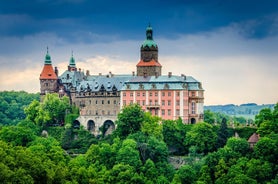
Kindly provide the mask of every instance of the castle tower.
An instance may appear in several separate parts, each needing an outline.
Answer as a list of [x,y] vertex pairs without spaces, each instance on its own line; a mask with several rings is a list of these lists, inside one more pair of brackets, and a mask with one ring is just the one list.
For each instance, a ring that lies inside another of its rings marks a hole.
[[45,95],[47,93],[54,93],[58,91],[58,78],[56,74],[58,71],[55,74],[55,72],[52,66],[51,56],[49,54],[48,49],[47,47],[47,52],[45,57],[44,66],[42,71],[40,75],[40,87],[41,95]]
[[160,76],[161,74],[161,70],[162,66],[161,65],[158,61],[158,47],[156,43],[154,42],[153,37],[153,31],[151,26],[149,25],[146,29],[146,38],[141,47],[141,57],[139,63],[136,65],[137,69],[137,75],[140,76]]
[[72,51],[72,55],[69,62],[68,69],[70,71],[75,71],[76,70],[76,66],[74,56],[73,58],[73,53]]

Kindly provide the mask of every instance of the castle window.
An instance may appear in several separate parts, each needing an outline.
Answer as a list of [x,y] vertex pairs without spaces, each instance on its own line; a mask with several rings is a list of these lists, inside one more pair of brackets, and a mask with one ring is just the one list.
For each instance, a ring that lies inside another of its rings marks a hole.
[[192,102],[191,105],[192,114],[195,114],[195,102]]
[[104,104],[104,100],[102,100],[102,104]]
[[145,96],[145,92],[144,93],[143,91],[142,96]]
[[172,105],[171,104],[171,101],[169,99],[168,101],[168,106]]
[[176,96],[180,96],[180,92],[176,92]]
[[140,96],[140,92],[137,92],[137,96]]
[[155,92],[155,96],[158,96],[158,92]]
[[152,96],[152,92],[150,92],[150,96]]
[[180,105],[180,101],[178,99],[176,102],[177,107],[178,106]]
[[110,100],[108,100],[107,103],[110,104]]
[[142,105],[145,105],[145,101],[142,101]]
[[117,103],[115,99],[114,102],[115,106]]
[[127,93],[123,92],[123,96],[126,96],[126,94]]
[[165,92],[162,92],[162,96],[165,96]]
[[171,109],[168,109],[168,114],[170,117],[171,113]]
[[105,115],[105,111],[103,109],[102,111],[102,115]]
[[69,78],[69,74],[67,74],[67,81]]
[[96,109],[96,115],[98,115],[98,111]]
[[130,95],[130,97],[133,97],[133,92],[131,92]]
[[126,100],[123,100],[123,105],[126,105]]
[[132,102],[131,100],[129,104],[133,104],[133,100]]
[[163,108],[161,112],[163,116],[164,114],[165,116],[165,110]]
[[171,92],[168,92],[168,96],[171,96]]
[[165,105],[165,101],[163,99],[162,101],[162,105],[164,106]]
[[47,87],[48,85],[48,83],[43,84]]
[[155,109],[155,114],[157,117],[158,113],[158,109]]
[[176,116],[179,116],[180,114],[180,110],[178,109],[176,109]]

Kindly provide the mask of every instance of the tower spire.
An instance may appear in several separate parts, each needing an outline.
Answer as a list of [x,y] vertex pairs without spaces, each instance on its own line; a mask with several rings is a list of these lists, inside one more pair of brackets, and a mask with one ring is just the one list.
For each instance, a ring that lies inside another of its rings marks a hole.
[[49,49],[47,45],[47,52],[45,56],[45,60],[44,64],[47,65],[51,65],[52,64],[51,57],[49,53]]
[[76,67],[75,58],[74,60],[73,53],[73,49],[71,52],[71,57],[69,61],[69,65],[68,68],[69,66],[69,71],[75,71]]

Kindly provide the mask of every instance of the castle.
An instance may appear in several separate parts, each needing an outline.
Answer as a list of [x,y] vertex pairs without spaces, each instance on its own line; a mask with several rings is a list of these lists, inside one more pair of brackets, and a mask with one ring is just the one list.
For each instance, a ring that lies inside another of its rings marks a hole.
[[110,72],[106,75],[91,75],[87,69],[86,74],[77,68],[75,60],[72,54],[69,62],[68,69],[63,74],[59,76],[57,67],[53,68],[50,54],[47,48],[43,69],[40,75],[40,93],[42,96],[48,93],[57,93],[61,96],[65,95],[69,96],[71,103],[80,108],[80,117],[73,122],[77,126],[83,125],[87,130],[96,135],[100,134],[99,129],[102,125],[107,135],[115,129],[115,122],[117,115],[125,105],[136,103],[140,105],[144,111],[148,111],[153,115],[159,116],[163,119],[168,119],[173,120],[181,118],[184,124],[192,124],[203,121],[204,90],[201,83],[192,77],[182,74],[179,76],[174,75],[170,72],[166,75],[161,75],[162,66],[158,60],[158,47],[153,38],[153,32],[152,27],[148,26],[146,30],[146,38],[140,49],[141,53],[140,60],[136,66],[137,73],[121,75],[115,75]]

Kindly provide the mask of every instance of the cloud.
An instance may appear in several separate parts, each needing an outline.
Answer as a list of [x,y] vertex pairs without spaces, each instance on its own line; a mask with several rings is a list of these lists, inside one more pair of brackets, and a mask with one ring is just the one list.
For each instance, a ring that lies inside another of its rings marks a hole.
[[[277,70],[278,66],[277,58],[278,38],[276,34],[258,39],[248,38],[242,35],[238,24],[231,24],[230,26],[217,29],[207,32],[200,32],[196,34],[181,34],[174,39],[161,37],[154,37],[159,47],[159,61],[163,66],[162,70],[165,75],[169,70],[175,75],[183,74],[192,76],[203,83],[205,91],[205,104],[221,104],[234,103],[238,104],[250,102],[261,103],[276,103],[278,86],[277,82],[278,78]],[[90,69],[90,73],[96,75],[100,73],[106,74],[110,71],[116,74],[124,73],[129,75],[134,70],[140,56],[140,48],[145,36],[143,31],[140,39],[127,39],[119,40],[113,35],[105,35],[108,42],[93,42],[97,36],[101,40],[103,35],[96,35],[88,36],[88,42],[71,42],[51,33],[43,33],[21,37],[23,38],[13,37],[5,38],[0,46],[0,51],[1,55],[0,59],[1,67],[0,72],[1,86],[0,90],[25,90],[31,92],[39,92],[39,82],[38,78],[42,69],[47,45],[49,46],[52,59],[53,66],[58,66],[61,74],[66,69],[73,49],[77,67],[85,71]]]

